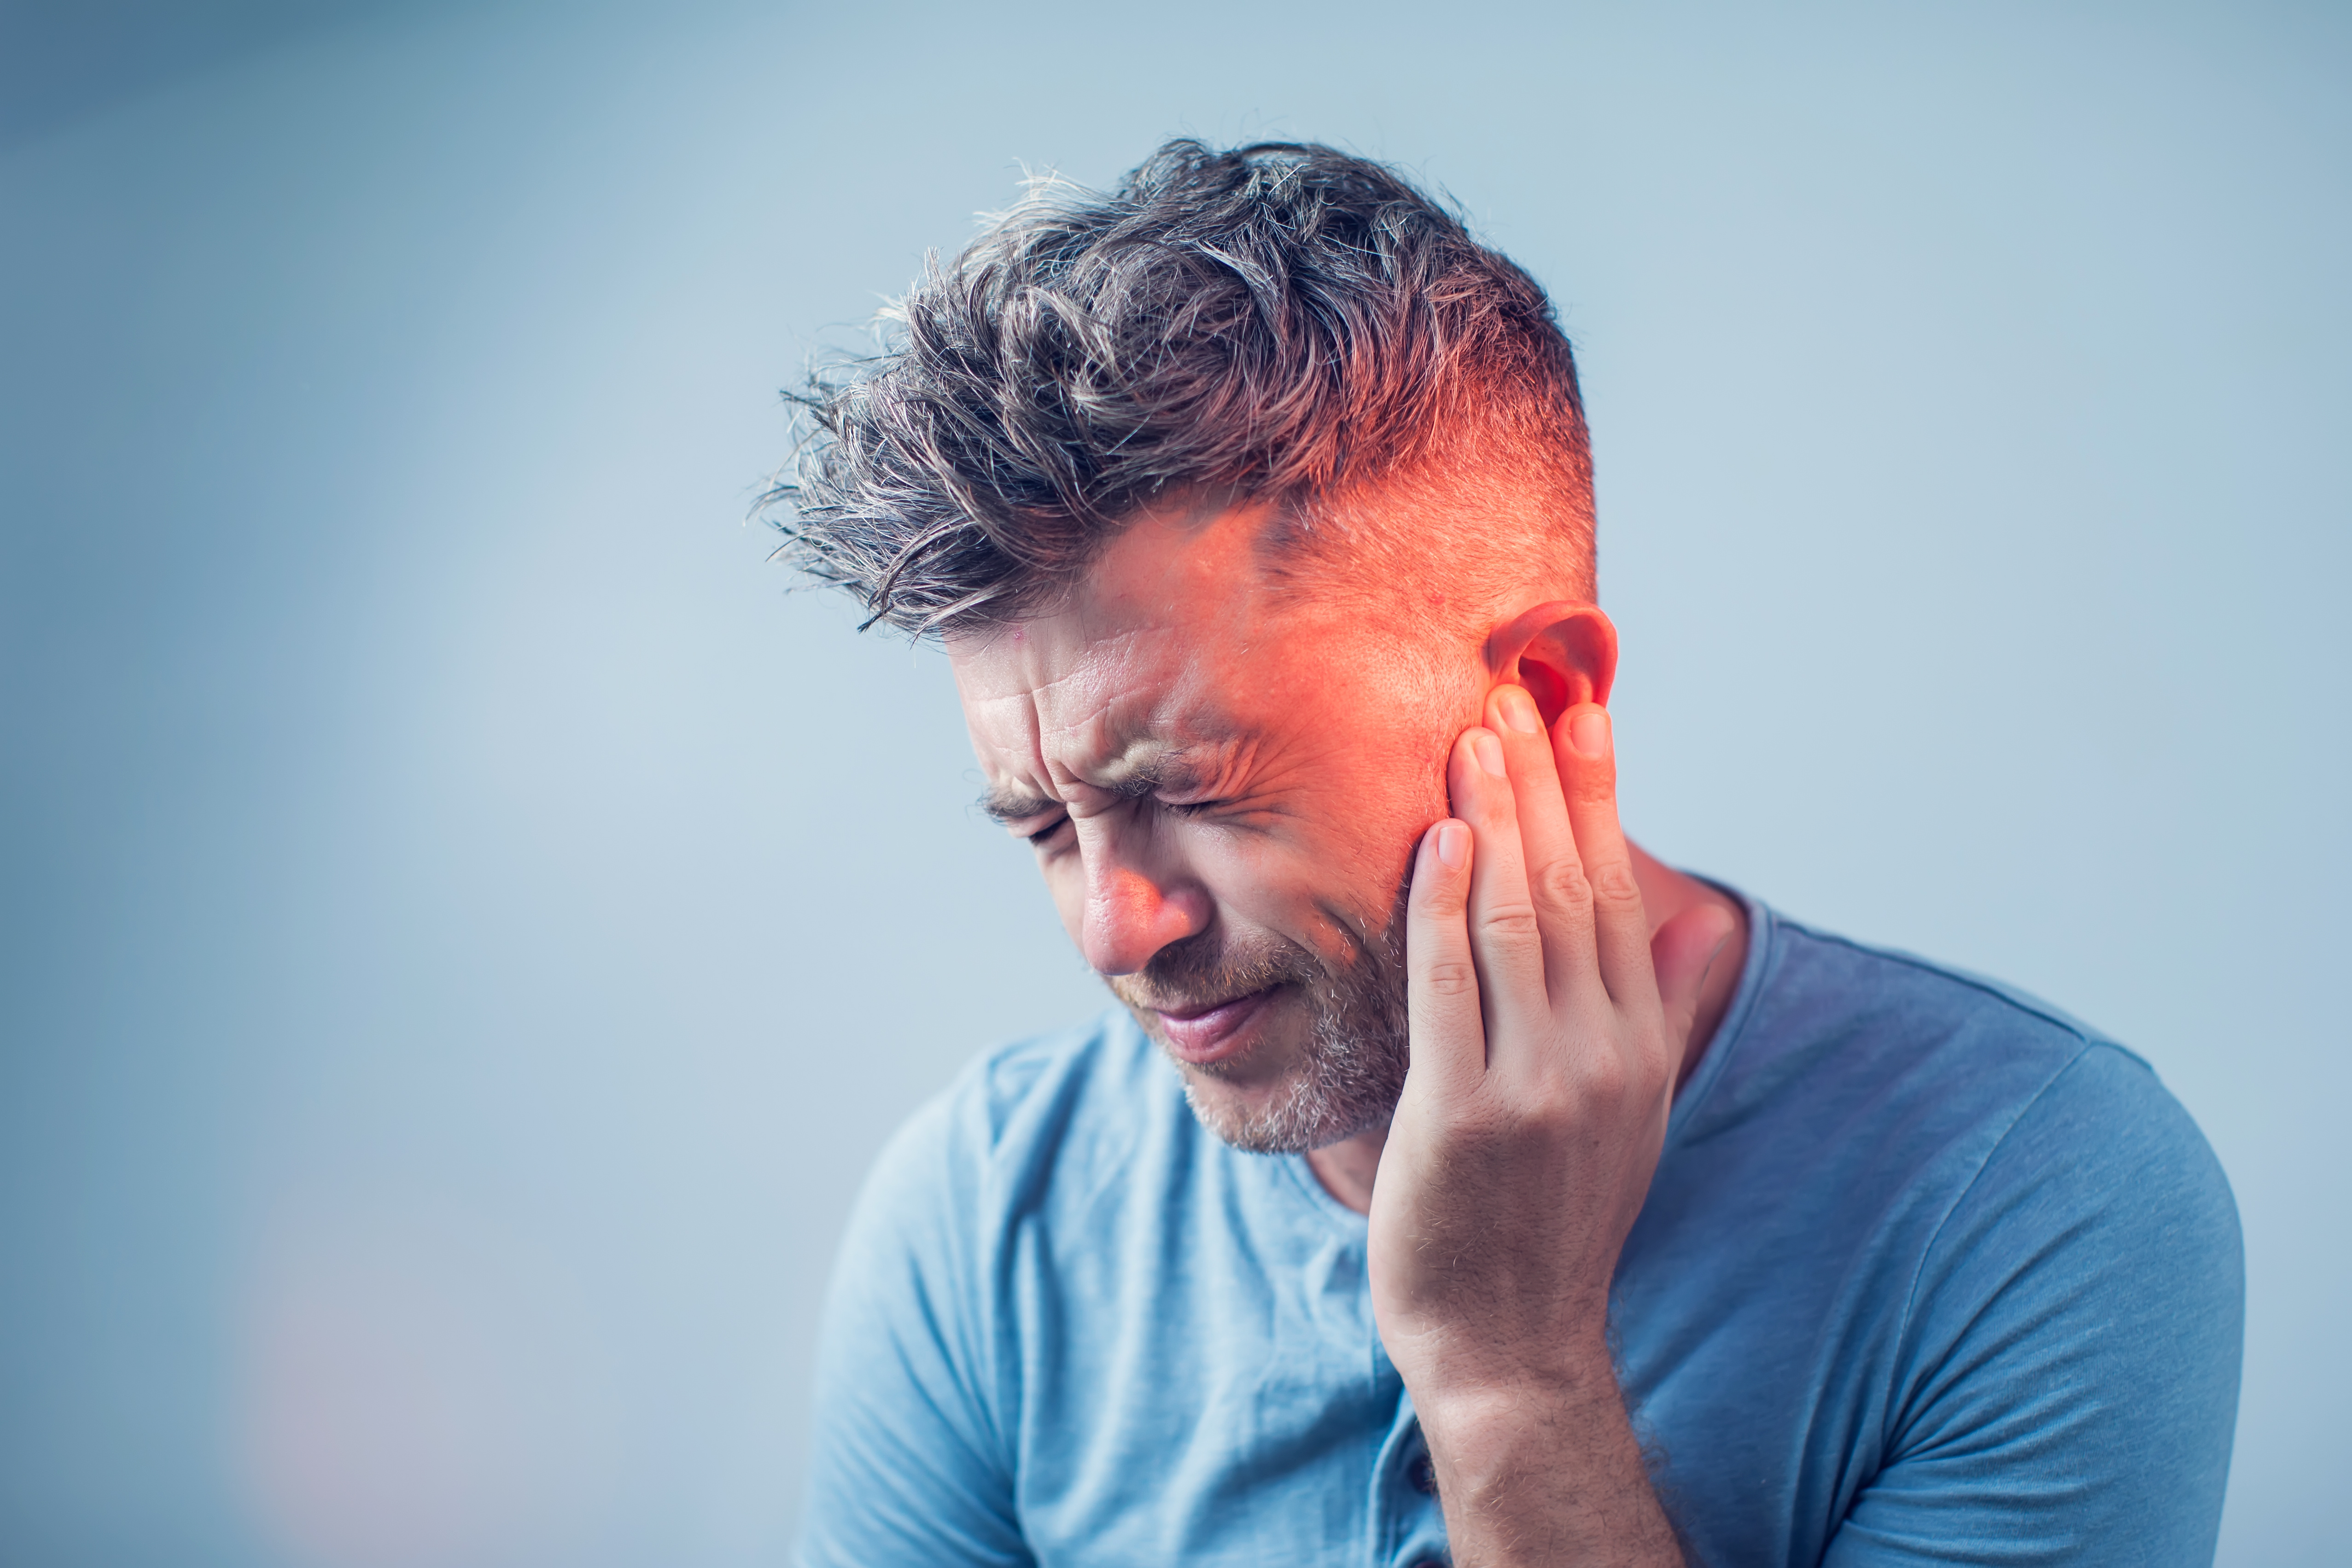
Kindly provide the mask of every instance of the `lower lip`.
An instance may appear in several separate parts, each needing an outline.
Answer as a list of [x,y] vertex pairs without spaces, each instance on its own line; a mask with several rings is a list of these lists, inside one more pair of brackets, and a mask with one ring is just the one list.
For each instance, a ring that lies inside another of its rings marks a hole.
[[1239,1051],[1243,1031],[1275,995],[1270,989],[1238,998],[1207,1011],[1183,1018],[1160,1013],[1160,1022],[1173,1054],[1187,1063],[1202,1066],[1221,1060]]

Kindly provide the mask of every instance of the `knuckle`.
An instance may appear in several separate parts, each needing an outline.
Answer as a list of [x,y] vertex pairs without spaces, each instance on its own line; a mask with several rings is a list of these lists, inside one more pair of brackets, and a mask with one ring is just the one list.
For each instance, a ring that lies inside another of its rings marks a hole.
[[1632,1076],[1612,1052],[1588,1062],[1580,1076],[1578,1087],[1580,1097],[1603,1106],[1614,1107],[1624,1100],[1632,1087]]
[[1591,890],[1583,868],[1575,859],[1563,856],[1553,860],[1540,869],[1536,879],[1543,895],[1548,901],[1559,904],[1573,906],[1586,902],[1591,897]]
[[1630,862],[1614,861],[1595,868],[1591,873],[1592,896],[1598,902],[1619,906],[1640,903],[1641,894]]
[[1476,799],[1466,801],[1457,808],[1457,813],[1470,822],[1481,847],[1491,845],[1498,834],[1516,831],[1517,820],[1517,804],[1506,783],[1498,780],[1489,780],[1484,794]]
[[1424,984],[1433,994],[1442,997],[1454,998],[1475,993],[1477,982],[1475,967],[1471,963],[1461,961],[1444,961],[1431,966],[1424,975]]
[[1460,917],[1467,908],[1467,894],[1465,889],[1441,885],[1416,888],[1415,896],[1422,910],[1429,915],[1450,918]]
[[1515,904],[1485,911],[1479,918],[1478,925],[1482,933],[1489,937],[1507,942],[1539,939],[1540,928],[1536,911],[1531,904]]
[[1517,1116],[1526,1133],[1548,1142],[1553,1142],[1573,1135],[1585,1118],[1574,1099],[1567,1094],[1549,1093],[1530,1097],[1528,1103],[1517,1108]]

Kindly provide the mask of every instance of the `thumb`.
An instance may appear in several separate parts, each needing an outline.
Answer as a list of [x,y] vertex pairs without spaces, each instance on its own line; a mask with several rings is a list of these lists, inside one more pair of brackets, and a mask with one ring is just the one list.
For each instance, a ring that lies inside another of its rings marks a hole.
[[1738,928],[1734,915],[1713,903],[1703,903],[1679,912],[1662,925],[1652,937],[1651,951],[1659,995],[1671,1041],[1678,1048],[1686,1048],[1695,1025],[1704,985],[1711,967]]

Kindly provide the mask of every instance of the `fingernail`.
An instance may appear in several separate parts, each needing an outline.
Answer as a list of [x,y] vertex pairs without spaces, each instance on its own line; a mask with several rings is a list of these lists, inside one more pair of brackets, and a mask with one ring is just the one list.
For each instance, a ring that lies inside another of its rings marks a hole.
[[1482,768],[1489,774],[1498,778],[1506,776],[1506,764],[1498,738],[1490,732],[1481,730],[1474,736],[1472,744],[1474,752]]
[[1441,862],[1449,870],[1459,870],[1465,862],[1469,845],[1469,829],[1458,821],[1447,821],[1440,825],[1437,834],[1436,851]]
[[1522,687],[1506,686],[1500,693],[1498,703],[1502,717],[1512,729],[1527,734],[1539,733],[1542,727],[1540,716],[1530,695]]
[[1610,721],[1605,710],[1595,707],[1580,713],[1571,719],[1569,728],[1571,747],[1583,758],[1598,760],[1607,756],[1610,746]]

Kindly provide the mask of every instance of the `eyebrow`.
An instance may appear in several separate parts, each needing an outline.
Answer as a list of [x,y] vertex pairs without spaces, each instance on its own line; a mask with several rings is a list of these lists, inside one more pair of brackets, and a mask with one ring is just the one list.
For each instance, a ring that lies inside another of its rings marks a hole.
[[[1106,792],[1121,799],[1141,799],[1171,785],[1181,789],[1197,788],[1206,771],[1178,751],[1160,751],[1131,768],[1115,783],[1100,786]],[[976,803],[981,811],[1001,823],[1014,823],[1064,807],[1064,802],[1013,784],[992,787]]]
[[992,787],[975,803],[984,814],[1000,822],[1008,824],[1036,816],[1059,806],[1059,802],[1015,786]]

